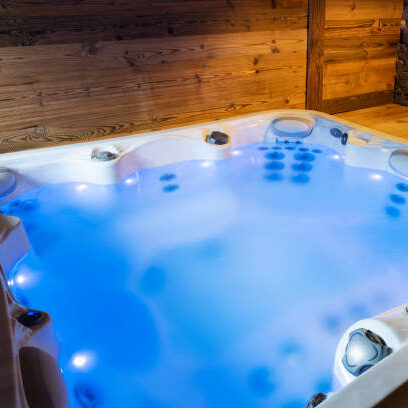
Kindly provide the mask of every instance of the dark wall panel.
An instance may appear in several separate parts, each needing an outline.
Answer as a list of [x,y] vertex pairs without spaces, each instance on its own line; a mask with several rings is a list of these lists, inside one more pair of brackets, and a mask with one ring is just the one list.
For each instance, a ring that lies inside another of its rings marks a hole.
[[408,107],[408,0],[404,0],[404,5],[403,18],[401,26],[401,33],[400,42],[398,48],[398,56],[397,69],[395,89],[395,102]]

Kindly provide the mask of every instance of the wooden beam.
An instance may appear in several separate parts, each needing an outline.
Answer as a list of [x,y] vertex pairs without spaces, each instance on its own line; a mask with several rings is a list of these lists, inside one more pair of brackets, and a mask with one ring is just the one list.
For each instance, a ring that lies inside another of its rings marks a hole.
[[325,12],[326,6],[326,0],[309,0],[309,16],[308,51],[307,89],[307,99],[306,103],[307,109],[316,110],[322,110],[323,87],[324,41]]
[[359,94],[340,98],[330,99],[323,101],[322,106],[322,111],[333,114],[334,113],[339,113],[381,105],[389,104],[389,103],[393,102],[394,96],[394,90],[383,90],[385,91],[374,92],[363,94]]

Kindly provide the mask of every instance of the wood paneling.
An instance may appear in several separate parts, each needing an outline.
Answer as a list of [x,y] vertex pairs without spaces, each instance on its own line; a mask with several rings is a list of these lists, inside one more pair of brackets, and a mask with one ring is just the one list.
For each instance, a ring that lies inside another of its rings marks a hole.
[[307,84],[307,95],[306,108],[319,111],[322,109],[323,83],[324,46],[324,28],[325,20],[326,0],[309,0],[309,7],[308,44],[308,61]]
[[403,0],[309,0],[312,2],[321,3],[325,2],[325,18],[323,39],[319,39],[319,46],[323,48],[321,84],[322,92],[314,95],[314,105],[309,107],[314,109],[319,108],[325,112],[332,113],[367,107],[392,101],[395,80],[397,49],[400,33],[400,23],[402,16]]
[[237,114],[284,107],[305,108],[308,0],[89,0],[83,1],[61,0],[0,0],[0,152],[25,149],[113,136],[227,117]]
[[400,42],[398,45],[398,58],[396,70],[395,87],[395,102],[404,106],[408,106],[408,1],[406,0],[404,2],[403,19],[401,23],[401,31]]

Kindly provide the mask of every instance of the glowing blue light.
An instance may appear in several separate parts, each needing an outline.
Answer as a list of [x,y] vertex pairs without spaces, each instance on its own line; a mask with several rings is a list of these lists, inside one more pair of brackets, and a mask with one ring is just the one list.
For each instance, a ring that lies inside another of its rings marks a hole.
[[130,177],[126,179],[125,179],[124,183],[127,185],[131,185],[136,183],[136,179],[135,178]]
[[82,184],[77,185],[76,188],[77,191],[80,192],[87,190],[88,186],[87,185],[82,183]]
[[90,351],[79,351],[72,355],[71,360],[71,365],[78,370],[87,371],[93,367],[96,361],[96,357],[94,353]]
[[374,173],[370,175],[370,178],[375,181],[379,181],[383,179],[383,176],[379,174],[375,173]]
[[204,161],[199,165],[203,168],[209,168],[213,166],[213,163],[210,161]]

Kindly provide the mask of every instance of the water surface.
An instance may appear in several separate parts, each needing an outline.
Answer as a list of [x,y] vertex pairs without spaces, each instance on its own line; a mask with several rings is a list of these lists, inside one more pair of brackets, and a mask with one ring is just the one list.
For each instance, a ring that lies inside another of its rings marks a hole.
[[190,161],[141,171],[130,175],[120,183],[108,186],[77,183],[46,185],[26,193],[1,208],[5,214],[22,218],[33,249],[14,269],[8,281],[17,299],[25,306],[46,311],[52,316],[57,334],[62,344],[60,360],[73,407],[150,408],[302,407],[312,393],[330,391],[335,347],[345,329],[357,320],[374,315],[405,302],[408,289],[408,207],[408,186],[402,178],[383,172],[346,166],[338,153],[324,146],[299,143],[287,144],[251,144],[235,149],[231,159],[220,161]]

